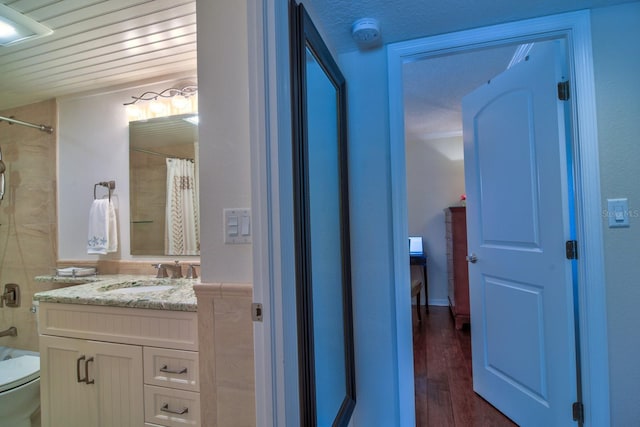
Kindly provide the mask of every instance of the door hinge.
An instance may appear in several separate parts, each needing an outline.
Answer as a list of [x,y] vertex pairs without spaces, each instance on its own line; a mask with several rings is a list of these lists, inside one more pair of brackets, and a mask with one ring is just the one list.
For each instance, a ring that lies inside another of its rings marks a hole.
[[252,303],[252,309],[251,307],[252,313],[252,320],[255,322],[262,322],[263,320],[263,308],[261,303]]
[[574,402],[572,405],[573,420],[577,422],[581,425],[584,423],[584,406],[582,402]]
[[558,88],[558,96],[559,100],[565,101],[569,99],[570,95],[570,90],[569,81],[565,81],[563,82],[559,82],[557,86]]
[[577,241],[575,240],[567,240],[565,246],[566,252],[566,256],[568,260],[578,259],[578,252]]

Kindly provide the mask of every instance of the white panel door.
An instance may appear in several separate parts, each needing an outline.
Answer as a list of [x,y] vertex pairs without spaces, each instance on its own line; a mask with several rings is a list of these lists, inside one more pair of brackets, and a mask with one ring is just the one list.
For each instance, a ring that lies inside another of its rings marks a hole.
[[478,260],[469,263],[469,273],[474,390],[521,426],[558,426],[573,425],[572,404],[577,398],[571,262],[565,258],[565,242],[570,236],[565,123],[565,106],[558,100],[557,83],[563,79],[561,70],[565,60],[560,40],[536,44],[526,60],[509,69],[463,99],[463,118],[468,236],[468,249]]

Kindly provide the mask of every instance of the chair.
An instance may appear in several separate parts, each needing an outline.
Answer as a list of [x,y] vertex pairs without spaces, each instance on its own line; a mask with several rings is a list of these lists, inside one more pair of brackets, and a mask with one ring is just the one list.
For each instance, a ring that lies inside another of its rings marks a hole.
[[411,283],[411,297],[417,297],[417,302],[416,306],[417,314],[419,320],[421,323],[421,316],[420,305],[421,293],[423,286],[423,284],[421,280],[412,280]]

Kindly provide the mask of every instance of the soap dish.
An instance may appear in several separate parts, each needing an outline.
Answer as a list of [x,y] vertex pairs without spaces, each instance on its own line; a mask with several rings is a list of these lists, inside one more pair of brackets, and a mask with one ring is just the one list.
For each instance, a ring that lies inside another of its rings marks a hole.
[[60,268],[56,269],[57,275],[63,277],[81,277],[88,276],[96,274],[96,268],[92,267],[69,267],[65,268]]

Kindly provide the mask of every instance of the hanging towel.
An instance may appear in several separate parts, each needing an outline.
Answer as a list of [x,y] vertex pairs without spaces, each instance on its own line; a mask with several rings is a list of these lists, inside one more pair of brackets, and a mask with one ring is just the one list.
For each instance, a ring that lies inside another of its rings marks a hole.
[[89,254],[105,254],[117,251],[117,225],[115,209],[113,203],[107,199],[98,199],[93,201],[90,211],[89,218],[89,226],[87,250]]

